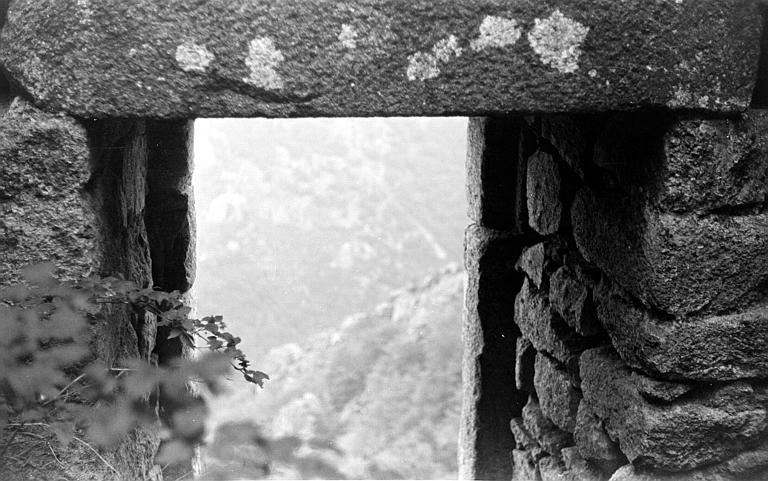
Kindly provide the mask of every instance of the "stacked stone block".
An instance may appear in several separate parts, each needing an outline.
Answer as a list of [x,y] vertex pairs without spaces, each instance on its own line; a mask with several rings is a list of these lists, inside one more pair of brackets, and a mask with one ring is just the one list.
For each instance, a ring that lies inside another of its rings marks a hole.
[[533,152],[518,151],[526,173],[524,207],[506,209],[511,212],[525,211],[527,224],[520,238],[526,244],[514,264],[525,276],[515,295],[514,319],[522,336],[516,341],[515,387],[530,396],[524,409],[510,421],[516,444],[510,455],[515,480],[604,480],[619,481],[704,479],[729,480],[764,479],[768,474],[768,377],[765,372],[768,325],[768,223],[768,115],[752,110],[736,119],[693,120],[667,115],[626,114],[619,116],[548,116],[527,120],[528,145],[536,146]]

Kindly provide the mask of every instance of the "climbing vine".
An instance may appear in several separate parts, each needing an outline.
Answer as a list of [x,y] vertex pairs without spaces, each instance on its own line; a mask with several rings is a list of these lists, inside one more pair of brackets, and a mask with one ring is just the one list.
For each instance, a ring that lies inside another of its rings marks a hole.
[[[201,396],[194,394],[189,385],[195,383],[197,391],[205,390],[215,395],[222,391],[223,381],[233,368],[247,381],[262,386],[268,375],[250,368],[250,363],[238,346],[241,339],[228,332],[221,316],[194,318],[179,292],[168,293],[140,287],[129,281],[116,278],[101,278],[62,283],[54,278],[52,265],[39,265],[23,270],[24,284],[7,287],[0,290],[0,427],[4,432],[0,442],[0,465],[17,437],[31,427],[44,428],[54,434],[62,447],[76,442],[85,445],[100,457],[96,448],[114,445],[140,426],[155,425],[158,420],[158,393],[173,401],[172,409],[163,418],[163,441],[158,463],[171,463],[190,458],[193,449],[202,439],[207,408]],[[156,316],[158,325],[167,327],[171,338],[178,338],[186,347],[200,351],[189,359],[180,359],[168,366],[158,366],[150,361],[133,358],[118,365],[106,365],[93,354],[101,327],[110,321],[104,305],[116,305]]]

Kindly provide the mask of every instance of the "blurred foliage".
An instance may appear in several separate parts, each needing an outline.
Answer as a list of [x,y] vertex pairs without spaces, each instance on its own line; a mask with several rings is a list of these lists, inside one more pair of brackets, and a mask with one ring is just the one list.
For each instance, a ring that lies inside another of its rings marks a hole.
[[[45,427],[55,434],[62,447],[74,441],[91,443],[97,446],[114,446],[140,425],[156,425],[158,419],[156,402],[158,390],[162,389],[165,397],[174,399],[174,406],[163,428],[164,441],[157,460],[161,465],[190,459],[194,448],[203,438],[208,409],[202,397],[191,392],[190,383],[196,384],[200,390],[216,395],[222,391],[222,382],[233,367],[247,382],[262,386],[268,375],[250,368],[250,363],[238,346],[240,339],[228,332],[221,317],[189,318],[190,308],[184,305],[178,292],[168,293],[138,287],[132,282],[115,278],[91,279],[74,282],[61,282],[53,278],[53,265],[43,264],[26,268],[22,273],[25,283],[0,289],[0,427],[4,432],[0,442],[0,463],[19,432],[27,426]],[[100,325],[110,322],[102,308],[106,304],[116,304],[157,315],[157,325],[170,327],[170,338],[178,338],[190,348],[196,348],[196,340],[201,340],[206,353],[193,359],[180,359],[168,366],[158,366],[139,359],[131,359],[119,366],[107,366],[93,356],[91,348]],[[84,432],[86,441],[79,438]]]

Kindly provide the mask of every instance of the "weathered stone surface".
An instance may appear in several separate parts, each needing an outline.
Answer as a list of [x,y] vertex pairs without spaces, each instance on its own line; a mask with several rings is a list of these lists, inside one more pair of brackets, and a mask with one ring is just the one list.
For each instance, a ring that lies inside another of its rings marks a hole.
[[515,302],[515,319],[523,335],[530,340],[537,351],[543,351],[548,353],[563,364],[567,363],[571,357],[594,345],[593,341],[579,336],[564,323],[550,308],[547,298],[535,289],[530,280],[526,278]]
[[513,418],[510,422],[510,428],[515,440],[515,445],[517,449],[524,450],[530,450],[539,445],[528,431],[525,426],[522,418]]
[[581,355],[581,367],[584,401],[595,414],[604,421],[607,431],[611,437],[618,440],[622,451],[634,465],[675,472],[691,470],[726,460],[759,441],[768,426],[767,398],[764,390],[755,388],[743,381],[702,389],[694,396],[688,396],[674,403],[661,405],[648,403],[639,393],[629,370],[611,348],[599,348],[586,351]]
[[527,392],[532,394],[535,393],[534,382],[536,351],[531,342],[527,339],[523,337],[518,337],[516,345],[515,378],[515,383],[518,390]]
[[99,258],[97,237],[94,228],[95,219],[81,195],[81,191],[90,177],[88,142],[85,130],[75,119],[61,115],[52,115],[42,112],[18,97],[0,119],[0,285],[20,280],[20,269],[30,264],[51,261],[58,267],[58,277],[69,279],[86,277],[98,268]]
[[764,234],[768,228],[768,213],[765,208],[768,184],[768,115],[751,110],[741,117],[725,120],[684,120],[637,114],[620,116],[608,122],[595,147],[595,162],[613,176],[612,186],[597,193],[585,189],[577,195],[572,210],[574,236],[581,251],[622,286],[646,304],[675,315],[727,313],[765,298],[768,279],[768,239]]
[[768,213],[731,216],[659,213],[651,206],[641,207],[614,196],[599,197],[585,189],[577,194],[572,210],[575,239],[579,248],[586,258],[600,267],[622,286],[645,303],[675,315],[714,313],[737,308],[765,297],[765,284],[768,280],[768,238],[764,234],[768,229]]
[[578,177],[585,179],[585,171],[591,159],[594,139],[597,129],[600,124],[595,118],[584,116],[546,115],[541,117],[541,135],[555,147],[563,159]]
[[524,249],[516,265],[517,268],[523,271],[534,284],[536,288],[540,288],[545,277],[546,266],[549,260],[546,251],[545,243],[541,242]]
[[563,209],[560,194],[562,180],[558,163],[550,154],[539,151],[528,159],[526,172],[527,176],[526,187],[528,218],[529,225],[533,230],[542,235],[554,234],[559,230]]
[[561,430],[556,426],[544,415],[538,402],[531,396],[522,411],[522,418],[526,429],[537,441],[540,447],[550,454],[557,454],[562,448],[573,444],[573,439],[570,433]]
[[678,473],[645,472],[631,465],[624,466],[615,472],[609,481],[764,481],[768,472],[768,443],[763,443],[755,448],[744,451],[727,461],[697,470]]
[[470,479],[508,479],[513,475],[508,455],[514,447],[514,439],[508,425],[510,419],[519,416],[528,395],[515,389],[515,345],[520,333],[514,322],[514,299],[510,292],[517,292],[524,276],[514,270],[514,263],[523,247],[515,236],[473,225],[467,229],[465,239],[465,258],[467,277],[465,296],[464,322],[462,331],[463,353],[462,369],[463,373],[462,415],[459,436],[460,477]]
[[557,426],[562,430],[573,433],[576,425],[576,416],[578,407],[581,400],[581,394],[572,387],[570,377],[565,369],[559,366],[545,354],[537,353],[536,358],[534,383],[542,412]]
[[733,119],[705,120],[678,120],[670,128],[664,138],[665,161],[664,168],[651,173],[656,175],[653,184],[657,204],[666,212],[716,212],[720,210],[731,210],[744,213],[744,209],[759,207],[768,199],[768,113],[763,110],[749,110],[740,117]]
[[575,267],[566,265],[561,267],[550,277],[549,290],[549,297],[552,307],[565,321],[568,325],[582,335],[591,336],[603,333],[603,329],[598,322],[587,277]]
[[574,440],[579,453],[583,458],[591,460],[601,466],[615,469],[622,464],[626,459],[620,450],[617,443],[610,439],[603,425],[603,421],[593,413],[588,403],[581,402],[578,409],[576,425],[574,433]]
[[560,463],[556,457],[545,457],[538,461],[538,468],[541,481],[602,481],[602,477],[599,472],[589,467],[583,459],[578,458],[578,453],[572,454],[574,448],[564,448],[563,453],[567,450],[572,450],[569,454],[569,465],[565,465],[565,459]]
[[676,321],[662,318],[632,302],[624,292],[614,284],[604,281],[594,291],[599,319],[606,329],[616,350],[628,365],[653,375],[673,380],[723,381],[747,378],[768,378],[768,353],[765,348],[768,342],[768,306],[759,306],[737,314]]
[[512,481],[541,481],[539,474],[538,467],[530,452],[516,449],[512,451],[512,456],[513,472]]
[[590,466],[580,454],[576,447],[568,447],[561,450],[561,455],[566,470],[569,471],[575,481],[599,481],[605,478],[594,467]]
[[479,114],[521,112],[600,111],[655,106],[723,112],[741,111],[749,104],[755,83],[761,31],[757,2],[730,0],[670,2],[584,0],[465,1],[340,1],[308,0],[233,2],[170,0],[98,1],[18,0],[11,6],[2,36],[2,63],[19,83],[44,106],[85,117],[314,116]]
[[694,390],[696,386],[690,384],[686,384],[675,382],[658,380],[633,371],[631,376],[640,394],[646,399],[651,402],[664,403],[669,403]]
[[467,167],[467,193],[469,217],[475,222],[484,227],[521,234],[526,233],[527,221],[525,194],[525,163],[519,155],[523,120],[518,117],[476,117],[469,119]]

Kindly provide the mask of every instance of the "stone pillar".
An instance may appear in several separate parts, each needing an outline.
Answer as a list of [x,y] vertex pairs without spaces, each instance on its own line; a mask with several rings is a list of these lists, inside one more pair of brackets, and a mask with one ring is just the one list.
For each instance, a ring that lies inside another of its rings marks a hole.
[[514,442],[509,426],[509,420],[520,413],[526,398],[515,386],[515,349],[519,332],[514,322],[514,294],[520,287],[523,278],[514,270],[514,262],[522,247],[524,205],[521,201],[520,186],[523,178],[518,157],[523,121],[517,118],[474,118],[469,123],[468,181],[469,215],[475,223],[467,229],[465,241],[465,262],[468,278],[466,285],[463,334],[463,400],[459,447],[460,479],[508,479],[512,475],[510,457]]
[[516,262],[526,277],[516,300],[515,318],[522,335],[520,358],[535,359],[532,370],[519,373],[518,386],[532,393],[527,405],[511,425],[515,440],[513,480],[563,479],[629,481],[708,479],[721,480],[764,479],[768,465],[768,266],[768,114],[751,110],[738,118],[693,120],[660,113],[611,116],[548,116],[531,123],[538,138],[536,152],[527,157],[526,186],[528,225],[536,233]]

